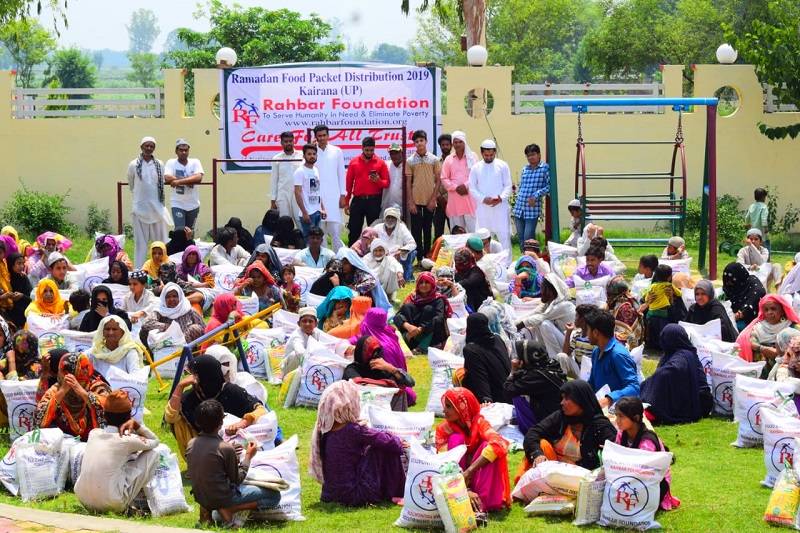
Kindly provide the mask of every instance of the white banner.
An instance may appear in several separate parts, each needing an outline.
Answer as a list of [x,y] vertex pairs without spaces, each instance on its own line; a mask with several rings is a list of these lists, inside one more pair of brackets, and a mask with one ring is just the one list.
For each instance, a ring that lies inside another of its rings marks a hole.
[[[435,151],[437,137],[441,130],[440,69],[404,65],[332,63],[298,63],[262,67],[225,69],[222,94],[225,131],[223,150],[226,158],[238,159],[269,160],[281,151],[280,134],[285,131],[293,131],[297,148],[305,144],[308,129],[320,124],[329,125],[331,143],[342,149],[346,163],[361,153],[361,139],[369,135],[375,138],[377,154],[387,159],[389,145],[403,142],[401,127],[406,126],[405,148],[409,154],[414,148],[411,137],[414,130],[424,130],[428,135],[430,149]],[[228,164],[228,170],[267,169],[264,164]],[[375,128],[359,130],[352,128]]]

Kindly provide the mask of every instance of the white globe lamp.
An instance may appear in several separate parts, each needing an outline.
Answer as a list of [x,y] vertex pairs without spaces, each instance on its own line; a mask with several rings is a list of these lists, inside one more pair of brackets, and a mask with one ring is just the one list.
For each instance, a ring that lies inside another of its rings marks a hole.
[[236,65],[237,59],[237,55],[235,51],[231,48],[227,47],[221,47],[216,53],[215,59],[216,63],[219,68],[230,68]]
[[474,45],[467,50],[467,60],[469,65],[478,67],[485,66],[487,62],[488,56],[488,52],[486,48],[480,45]]
[[716,51],[716,55],[717,61],[721,64],[734,64],[738,56],[738,52],[728,43],[723,43],[725,44],[720,45]]

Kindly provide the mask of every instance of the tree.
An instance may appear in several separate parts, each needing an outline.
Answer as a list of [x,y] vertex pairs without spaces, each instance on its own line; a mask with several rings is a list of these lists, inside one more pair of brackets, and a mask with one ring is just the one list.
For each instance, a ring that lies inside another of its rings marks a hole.
[[[430,9],[443,23],[456,16],[465,29],[466,44],[467,48],[477,44],[486,45],[486,0],[432,0],[423,0],[418,8],[418,12],[422,13]],[[401,0],[401,11],[407,16],[410,11],[410,0]]]
[[164,53],[179,50],[183,51],[188,50],[188,46],[180,39],[179,34],[179,30],[176,28],[168,33],[163,47]]
[[354,41],[349,38],[345,38],[344,49],[341,55],[341,59],[345,61],[365,61],[369,59],[369,51],[363,40]]
[[48,6],[52,14],[53,29],[57,35],[60,35],[59,23],[63,23],[64,27],[67,27],[68,23],[66,15],[68,0],[63,0],[63,8],[62,5],[62,0],[0,0],[0,28],[12,21],[41,15],[44,6]]
[[92,54],[92,60],[96,67],[98,71],[100,71],[104,62],[104,53],[100,50],[95,50]]
[[151,52],[155,40],[160,33],[160,29],[157,23],[157,19],[155,13],[149,9],[140,8],[132,13],[130,25],[126,26],[129,34],[129,51],[133,53]]
[[169,66],[184,68],[211,68],[215,66],[215,53],[223,44],[234,49],[238,55],[237,66],[253,66],[287,62],[318,61],[336,61],[344,48],[340,41],[326,42],[332,27],[314,14],[304,19],[299,13],[285,9],[271,10],[258,7],[245,9],[240,6],[225,7],[219,0],[211,0],[207,6],[211,28],[208,33],[198,32],[185,28],[178,29],[179,38],[190,49],[184,50],[172,50],[166,54],[165,63]]
[[33,68],[44,62],[48,55],[55,49],[56,43],[50,33],[32,19],[25,18],[20,20],[15,20],[0,26],[0,41],[6,48],[13,59],[17,72],[17,85],[23,87],[30,87],[33,79]]
[[125,77],[130,81],[135,83],[140,87],[151,87],[155,86],[158,80],[159,72],[159,57],[155,54],[146,52],[136,53],[130,52],[128,55],[131,65],[132,72],[128,73]]
[[[798,20],[800,20],[800,6],[794,0],[774,0],[769,3],[764,18],[751,20],[749,30],[742,36],[735,34],[732,27],[728,27],[727,35],[744,60],[754,65],[759,81],[773,86],[773,92],[781,102],[800,106],[800,34],[798,30]],[[782,127],[770,127],[763,123],[758,125],[762,133],[771,139],[783,139],[788,136],[794,139],[800,134],[800,123]]]
[[408,50],[403,47],[386,43],[380,43],[371,53],[370,58],[372,61],[376,61],[394,64],[408,64],[410,61],[410,55]]
[[461,48],[461,27],[456,17],[444,20],[430,12],[418,15],[418,24],[415,38],[409,44],[412,61],[425,63],[429,62],[441,66],[449,65],[454,66],[462,66],[466,64],[466,57]]
[[[58,85],[63,88],[83,88],[94,87],[96,83],[96,68],[90,57],[76,48],[57,50],[49,60],[47,68],[44,73],[46,78],[41,86],[48,86],[53,80],[58,81]],[[75,97],[87,97],[90,95],[75,95]]]

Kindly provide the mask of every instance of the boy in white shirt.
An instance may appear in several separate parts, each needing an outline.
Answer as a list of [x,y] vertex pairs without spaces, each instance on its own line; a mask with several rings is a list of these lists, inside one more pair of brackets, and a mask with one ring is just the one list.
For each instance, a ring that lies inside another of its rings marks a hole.
[[294,174],[294,194],[298,205],[301,227],[304,238],[308,237],[309,232],[312,227],[319,227],[326,216],[321,196],[321,185],[319,173],[315,166],[317,158],[317,147],[312,144],[306,144],[303,148],[304,165],[298,168]]
[[177,139],[175,151],[177,158],[169,159],[165,165],[164,180],[172,189],[171,198],[171,210],[176,230],[181,230],[185,227],[189,227],[194,230],[200,207],[198,184],[203,180],[204,172],[201,162],[195,158],[189,158],[190,144],[184,139]]

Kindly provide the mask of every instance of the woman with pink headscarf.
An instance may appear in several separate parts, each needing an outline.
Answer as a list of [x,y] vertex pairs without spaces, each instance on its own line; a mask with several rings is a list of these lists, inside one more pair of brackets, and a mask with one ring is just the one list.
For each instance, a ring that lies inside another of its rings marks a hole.
[[373,240],[378,237],[378,232],[369,226],[362,231],[359,239],[351,245],[351,249],[357,253],[359,257],[365,257],[370,251],[370,245]]
[[102,235],[95,240],[95,248],[99,257],[104,257],[108,259],[110,268],[114,261],[121,261],[129,270],[133,270],[133,266],[129,257],[119,244],[117,240],[111,235]]
[[[43,233],[38,236],[34,245],[28,248],[28,252],[29,256],[26,263],[26,271],[30,278],[32,284],[36,284],[40,280],[48,276],[49,270],[47,262],[51,253],[58,252],[62,254],[72,246],[72,242],[64,236],[54,232],[49,231]],[[75,270],[68,260],[68,270]]]
[[776,357],[780,355],[776,348],[778,334],[786,328],[797,328],[800,323],[800,318],[791,306],[783,297],[773,294],[769,294],[760,299],[758,316],[742,331],[736,341],[739,346],[739,356],[749,362],[765,360],[766,364],[762,373],[762,379],[766,379],[775,363]]

